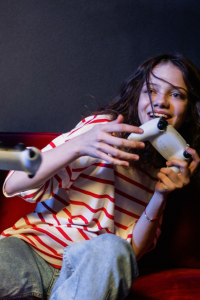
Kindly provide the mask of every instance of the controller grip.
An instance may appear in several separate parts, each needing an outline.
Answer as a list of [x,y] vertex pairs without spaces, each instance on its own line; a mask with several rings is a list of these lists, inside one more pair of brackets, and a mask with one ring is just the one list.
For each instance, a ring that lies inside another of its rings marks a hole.
[[171,169],[177,174],[181,173],[180,172],[180,168],[176,166],[168,167]]

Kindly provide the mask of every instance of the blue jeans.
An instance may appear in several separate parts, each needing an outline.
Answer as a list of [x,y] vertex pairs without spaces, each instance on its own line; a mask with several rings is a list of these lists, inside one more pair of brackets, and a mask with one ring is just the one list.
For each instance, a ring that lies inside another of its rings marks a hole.
[[132,247],[128,242],[123,239],[111,234],[104,234],[91,240],[79,243],[70,247],[65,248],[63,256],[63,263],[60,275],[53,289],[50,300],[120,300],[125,299],[128,295],[132,284],[138,275],[137,265],[134,252]]
[[37,299],[42,299],[44,300],[49,299],[53,286],[55,282],[59,276],[60,270],[54,268],[48,263],[39,255],[26,243],[22,240],[18,238],[14,237],[8,237],[0,240],[0,299],[24,299],[28,300]]
[[138,274],[136,259],[131,245],[126,241],[111,234],[104,234],[89,241],[85,241],[75,245],[65,248],[63,256],[63,264],[59,277],[59,270],[54,268],[41,257],[25,242],[15,237],[11,237],[0,240],[0,299],[8,300],[9,299],[27,299],[59,300],[115,300],[120,300],[125,299],[129,292],[131,286]]

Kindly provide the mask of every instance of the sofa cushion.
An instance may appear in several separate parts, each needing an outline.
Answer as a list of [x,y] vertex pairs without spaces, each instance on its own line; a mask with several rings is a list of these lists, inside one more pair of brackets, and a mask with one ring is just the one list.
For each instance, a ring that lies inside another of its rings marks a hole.
[[179,268],[175,269],[162,270],[158,270],[152,269],[143,270],[138,278],[133,285],[130,293],[126,300],[176,300],[178,299],[183,300],[190,299],[194,300],[200,299],[200,269],[193,269]]

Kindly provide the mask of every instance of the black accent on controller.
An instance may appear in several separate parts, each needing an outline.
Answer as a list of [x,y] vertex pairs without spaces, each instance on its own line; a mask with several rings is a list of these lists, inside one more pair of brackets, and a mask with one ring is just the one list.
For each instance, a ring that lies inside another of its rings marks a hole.
[[29,174],[28,176],[29,178],[33,178],[35,174]]
[[163,130],[168,126],[168,122],[162,117],[161,117],[157,125],[157,126],[159,130]]
[[5,151],[15,151],[20,152],[25,150],[26,149],[26,145],[24,143],[20,143],[14,147],[6,146],[5,146],[3,142],[0,141],[0,150]]
[[184,151],[183,154],[184,157],[187,158],[191,158],[191,154],[190,154],[186,151]]
[[29,149],[29,154],[30,158],[33,158],[35,156],[35,152],[31,149]]
[[22,151],[26,149],[26,147],[24,143],[18,143],[18,145],[14,147],[15,150]]

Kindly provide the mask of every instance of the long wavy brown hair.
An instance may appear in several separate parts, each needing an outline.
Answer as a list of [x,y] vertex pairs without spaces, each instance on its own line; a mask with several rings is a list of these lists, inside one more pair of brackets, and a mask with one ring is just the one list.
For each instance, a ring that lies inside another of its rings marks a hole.
[[[122,83],[121,87],[116,95],[110,103],[100,108],[91,114],[107,114],[111,115],[113,120],[116,119],[119,114],[122,114],[124,118],[124,123],[136,126],[140,126],[141,124],[139,119],[137,107],[141,91],[144,84],[146,82],[150,99],[151,100],[149,85],[150,76],[153,75],[153,70],[157,65],[170,62],[182,72],[183,78],[188,90],[188,106],[187,123],[185,121],[179,130],[180,134],[184,137],[187,142],[192,148],[196,149],[197,152],[200,156],[200,73],[196,66],[184,56],[180,54],[164,54],[149,59],[142,63],[135,72]],[[154,165],[159,167],[161,162],[157,153],[150,144],[151,143],[147,142],[144,150],[131,150],[131,151],[140,155],[140,159],[139,163],[147,163],[152,162]],[[128,134],[122,133],[120,137],[127,138]]]

